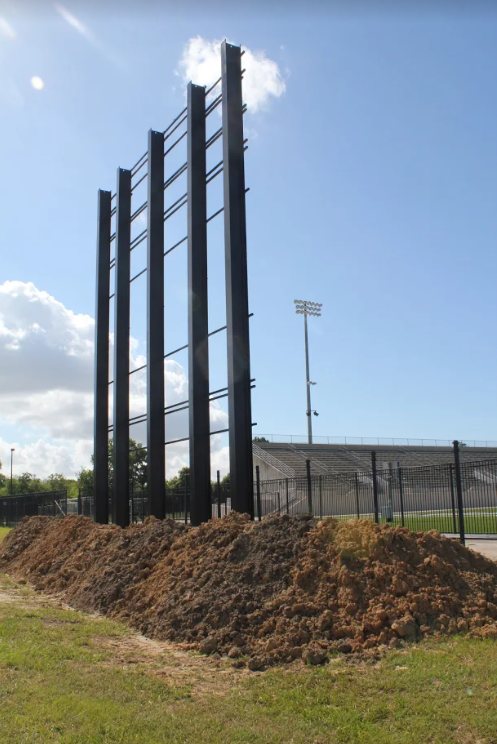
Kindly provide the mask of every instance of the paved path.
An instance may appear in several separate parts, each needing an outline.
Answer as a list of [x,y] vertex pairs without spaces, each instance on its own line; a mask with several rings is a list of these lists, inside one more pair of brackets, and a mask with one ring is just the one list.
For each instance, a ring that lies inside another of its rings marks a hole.
[[478,539],[466,539],[466,546],[477,552],[481,553],[485,556],[493,560],[497,561],[497,539],[492,540]]

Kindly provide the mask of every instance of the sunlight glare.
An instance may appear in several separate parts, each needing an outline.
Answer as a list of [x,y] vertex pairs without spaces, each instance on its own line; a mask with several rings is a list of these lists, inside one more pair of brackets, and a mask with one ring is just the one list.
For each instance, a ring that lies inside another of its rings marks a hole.
[[54,2],[54,6],[56,10],[67,23],[84,36],[88,36],[89,34],[88,30],[85,25],[64,7]]
[[31,78],[31,84],[34,89],[40,91],[44,88],[44,83],[43,79],[37,76],[35,76]]
[[0,17],[0,33],[4,35],[8,38],[12,40],[16,39],[16,35],[13,29],[10,25],[4,18]]

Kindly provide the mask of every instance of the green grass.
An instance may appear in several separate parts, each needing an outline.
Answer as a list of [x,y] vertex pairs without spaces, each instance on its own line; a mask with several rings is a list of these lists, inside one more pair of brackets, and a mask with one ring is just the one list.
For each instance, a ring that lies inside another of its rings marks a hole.
[[178,660],[168,651],[147,660],[132,658],[118,651],[135,637],[122,624],[61,609],[49,603],[41,604],[27,587],[16,588],[8,578],[0,578],[0,591],[6,591],[14,600],[0,603],[0,742],[12,744],[198,744],[365,744],[495,744],[497,740],[497,641],[456,638],[437,643],[433,640],[389,654],[378,664],[350,663],[338,657],[322,668],[285,668],[259,674],[238,673],[222,663],[219,670],[197,656],[185,656],[197,671],[178,667]]
[[6,527],[0,527],[0,543],[2,542],[6,535],[10,532],[10,528]]
[[[406,515],[405,520],[405,526],[413,531],[423,531],[435,529],[443,533],[459,533],[459,521],[456,516],[455,523],[452,515],[418,515],[414,516]],[[468,513],[464,518],[465,532],[469,534],[497,534],[497,516],[486,514]],[[400,520],[396,520],[396,523],[400,524]]]
[[[459,522],[456,510],[455,521],[451,512],[431,513],[405,512],[404,526],[413,531],[420,531],[437,530],[442,533],[459,533]],[[465,509],[464,520],[466,534],[492,535],[497,534],[497,511],[492,514],[490,509],[474,509],[470,511]],[[394,526],[401,526],[402,522],[400,515],[396,513],[392,522],[388,523]],[[355,518],[355,515],[343,515],[336,517],[342,521]],[[387,521],[380,516],[379,522],[383,524]],[[365,518],[374,519],[372,514],[363,516]]]

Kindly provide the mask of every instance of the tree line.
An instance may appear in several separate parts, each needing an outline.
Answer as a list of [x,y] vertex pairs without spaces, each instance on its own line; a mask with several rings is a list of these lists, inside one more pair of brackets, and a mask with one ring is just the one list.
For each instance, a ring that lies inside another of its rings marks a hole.
[[[14,476],[11,483],[10,477],[2,473],[2,464],[0,460],[0,496],[46,492],[62,490],[67,490],[68,498],[76,498],[80,490],[87,493],[93,492],[94,482],[93,471],[94,455],[91,456],[92,468],[82,468],[74,479],[67,478],[61,474],[52,474],[45,478],[40,478],[29,472]],[[143,444],[130,438],[129,443],[129,459],[130,481],[131,487],[136,491],[145,490],[147,483],[147,451]],[[188,466],[180,469],[174,477],[165,481],[166,489],[175,490],[185,487],[190,470]],[[110,439],[108,445],[108,467],[109,489],[113,488],[113,440]],[[222,485],[226,487],[229,483],[229,473],[221,481]]]

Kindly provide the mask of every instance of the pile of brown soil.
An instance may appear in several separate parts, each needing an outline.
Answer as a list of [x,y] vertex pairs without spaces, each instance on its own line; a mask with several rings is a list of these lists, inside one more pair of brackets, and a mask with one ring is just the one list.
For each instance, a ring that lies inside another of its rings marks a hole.
[[98,611],[126,620],[150,637],[185,643],[206,653],[228,654],[239,666],[246,664],[253,669],[301,658],[314,664],[323,662],[330,652],[370,653],[433,633],[470,632],[497,638],[497,564],[434,532],[418,533],[361,520],[342,522],[330,519],[319,523],[309,517],[271,517],[257,524],[235,513],[193,529],[166,519],[163,523],[152,518],[123,530],[114,526],[96,525],[84,517],[26,519],[0,546],[0,569],[29,580],[37,588],[61,594],[75,608]]
[[175,540],[185,529],[184,525],[170,520],[162,521],[151,519],[144,524],[133,525],[124,530],[114,525],[97,525],[89,518],[72,516],[64,519],[41,517],[24,518],[18,527],[8,534],[0,546],[0,569],[29,580],[36,589],[61,594],[67,602],[77,609],[100,612],[110,614],[118,601],[136,584],[144,580],[163,555],[167,554]]

